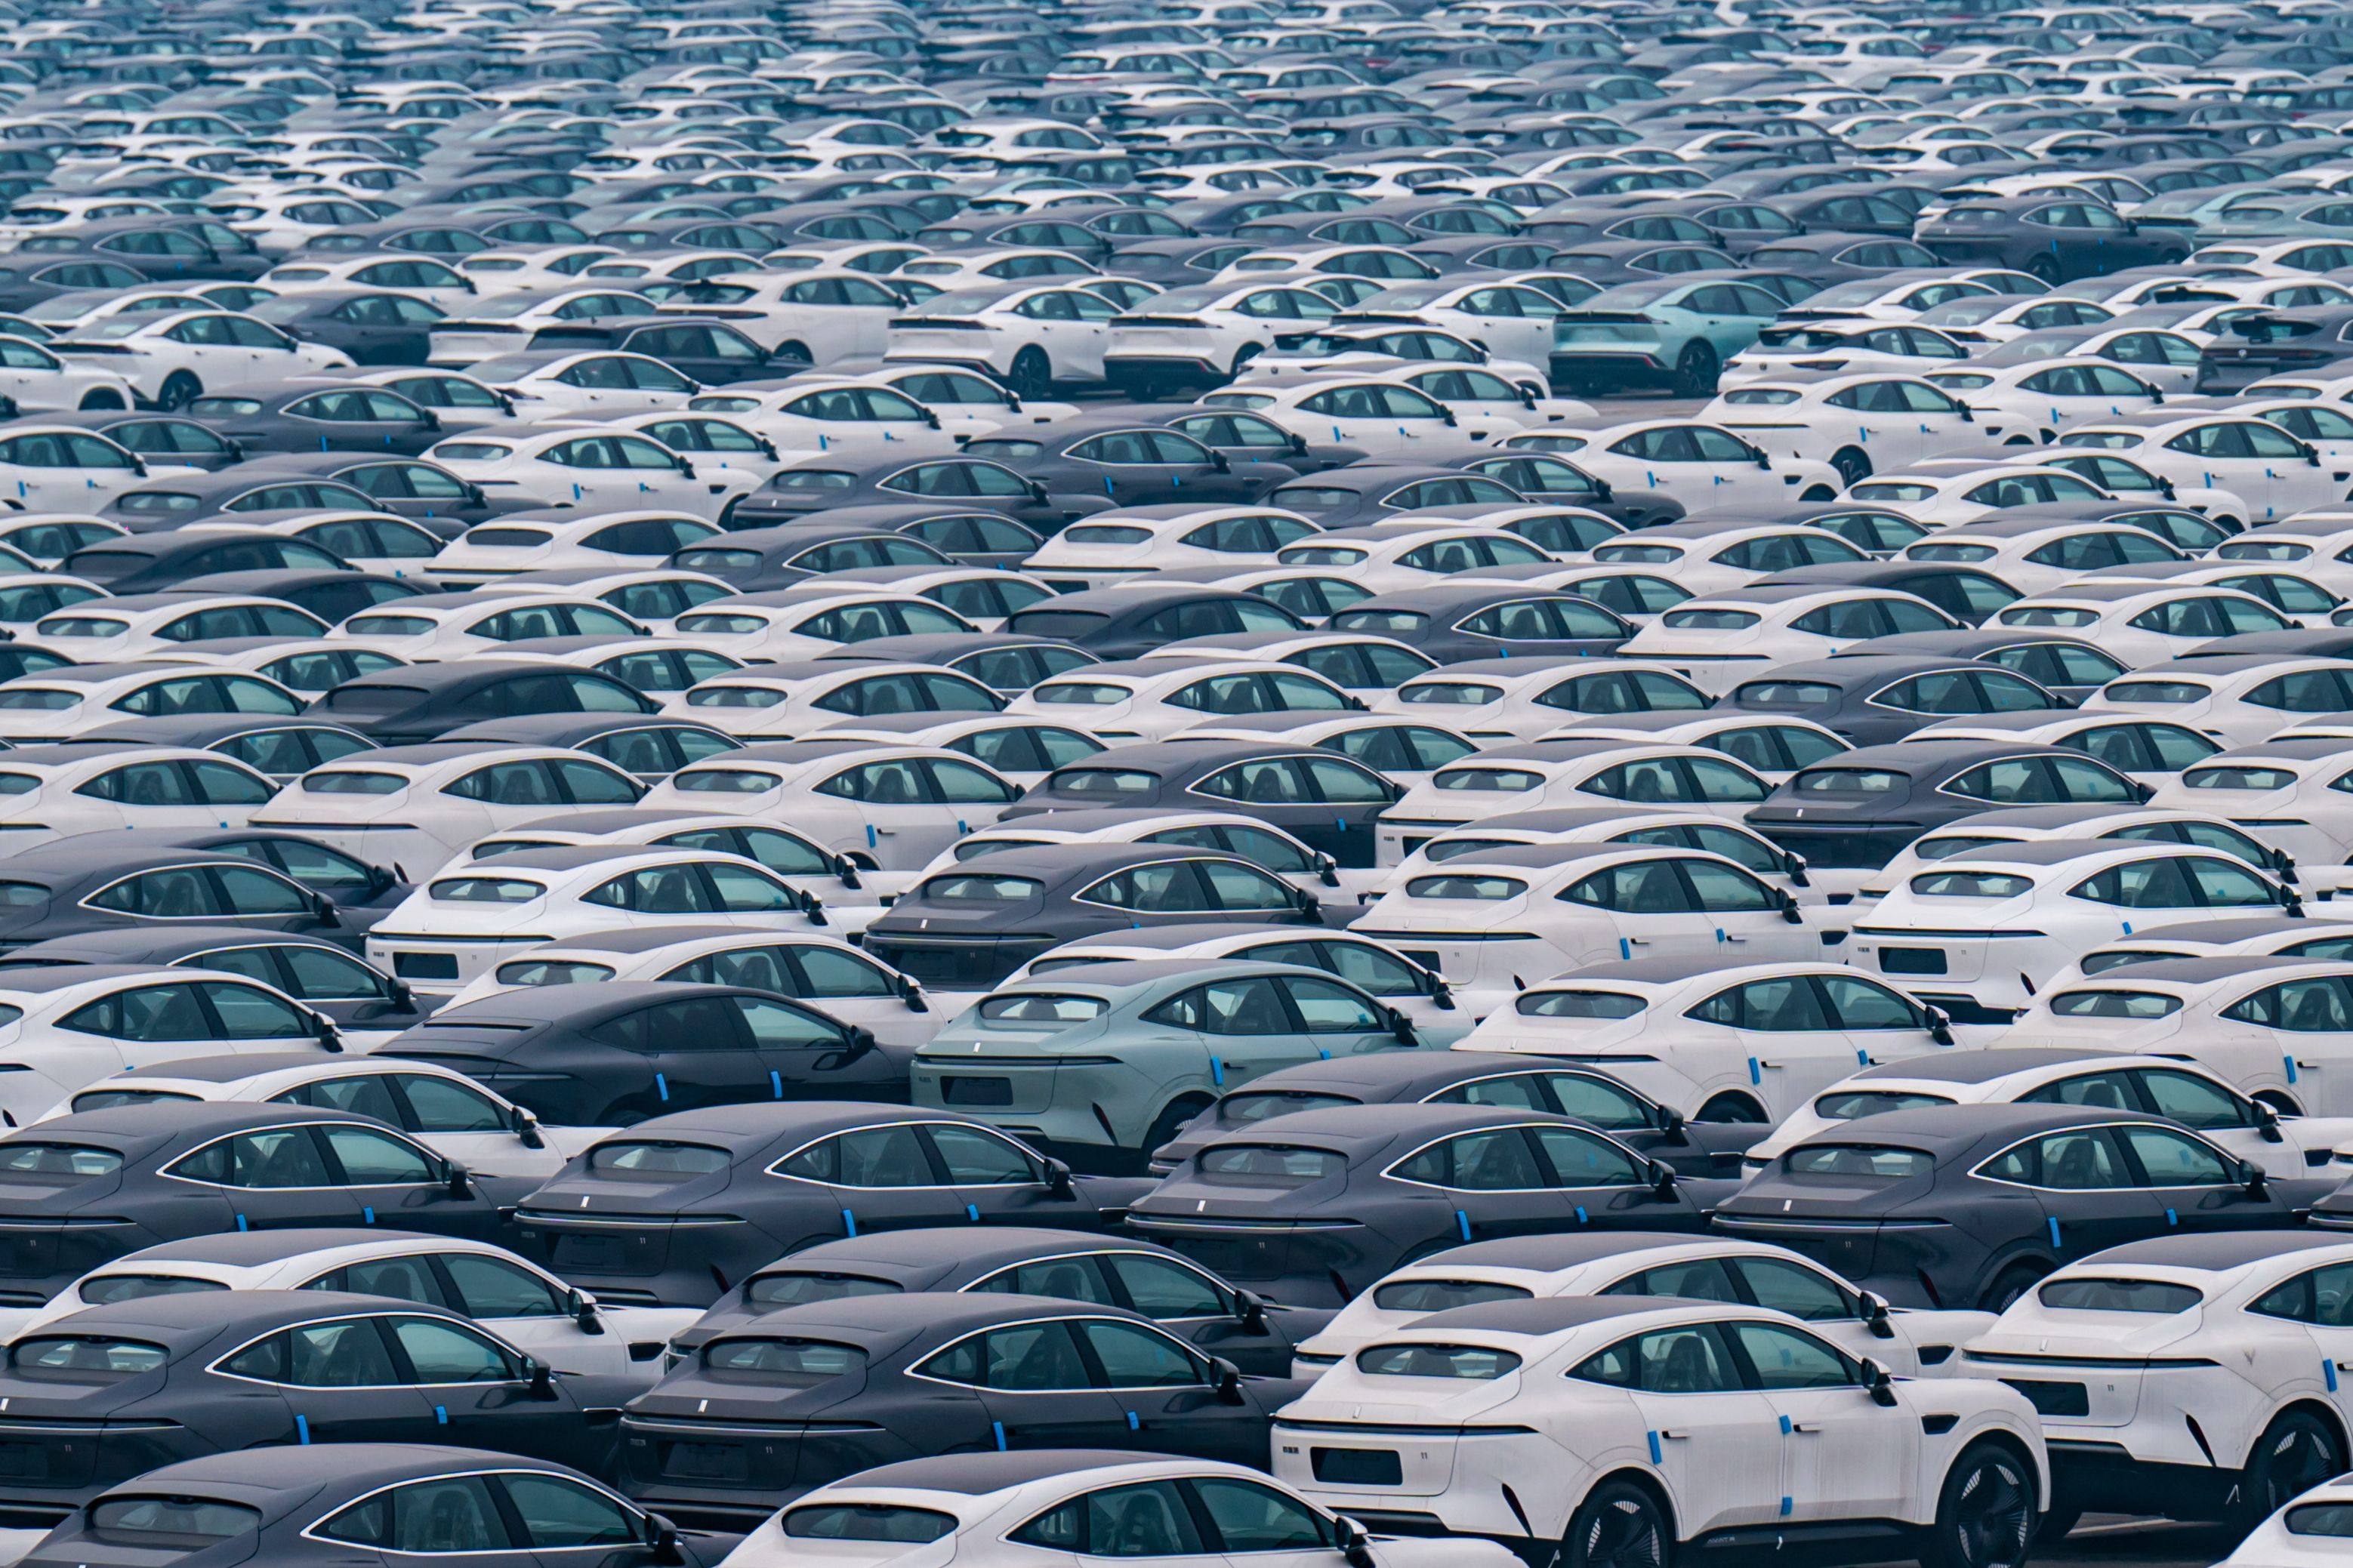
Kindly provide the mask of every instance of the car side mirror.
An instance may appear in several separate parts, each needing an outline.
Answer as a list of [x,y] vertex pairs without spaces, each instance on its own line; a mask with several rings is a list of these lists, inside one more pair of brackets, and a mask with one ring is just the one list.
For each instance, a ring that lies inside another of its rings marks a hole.
[[1650,1185],[1656,1195],[1662,1197],[1670,1196],[1677,1187],[1678,1176],[1672,1166],[1663,1162],[1651,1162],[1648,1173]]
[[463,1166],[451,1163],[447,1165],[446,1184],[448,1194],[456,1198],[467,1198],[474,1194],[470,1173]]
[[510,1106],[508,1119],[510,1130],[527,1149],[538,1150],[545,1148],[545,1140],[535,1114],[522,1106]]
[[1328,888],[1337,888],[1341,886],[1336,860],[1329,855],[1319,852],[1314,858],[1319,882]]
[[861,888],[859,868],[855,861],[846,855],[838,855],[833,859],[833,872],[845,888],[854,889]]
[[1213,1387],[1218,1398],[1224,1403],[1239,1405],[1244,1402],[1240,1371],[1231,1362],[1219,1358],[1211,1358],[1210,1364]]
[[1883,1406],[1893,1407],[1897,1404],[1891,1376],[1884,1366],[1874,1361],[1866,1359],[1863,1363],[1866,1389],[1873,1402]]
[[340,1030],[332,1021],[322,1015],[314,1015],[314,1039],[322,1051],[332,1054],[343,1054],[344,1047]]
[[1222,474],[1231,473],[1231,463],[1223,452],[1210,449],[1210,464],[1214,471]]
[[843,1037],[845,1062],[860,1058],[877,1048],[878,1042],[873,1031],[861,1026],[849,1026],[845,1028]]
[[1440,1010],[1450,1011],[1456,1010],[1457,1004],[1450,984],[1441,976],[1430,973],[1428,977],[1429,983],[1429,994],[1434,1006]]
[[668,1518],[658,1514],[649,1514],[643,1519],[644,1543],[653,1554],[654,1562],[666,1567],[683,1563],[685,1560],[680,1546],[678,1528]]
[[814,926],[824,927],[828,922],[822,903],[813,895],[802,890],[795,889],[795,902],[799,910]]
[[1451,408],[1441,408],[1441,417],[1444,425],[1450,427],[1457,426],[1459,422],[1455,414]]
[[1238,1289],[1235,1292],[1235,1318],[1246,1331],[1252,1332],[1263,1332],[1267,1327],[1266,1310],[1267,1304],[1263,1298],[1250,1290]]
[[1957,410],[1961,422],[1975,424],[1974,413],[1968,405],[1957,405]]
[[1792,852],[1785,852],[1783,858],[1785,873],[1793,886],[1802,888],[1811,886],[1808,876],[1808,864],[1803,857]]
[[2267,1173],[2259,1166],[2243,1161],[2241,1165],[2242,1184],[2247,1196],[2257,1199],[2267,1198],[2269,1194]]
[[1295,456],[1304,456],[1307,451],[1307,444],[1303,437],[1294,433],[1288,436],[1289,450]]
[[575,1289],[571,1292],[567,1305],[575,1325],[583,1333],[594,1336],[602,1335],[606,1331],[597,1310],[596,1299],[584,1291]]
[[1046,1170],[1045,1183],[1051,1195],[1059,1199],[1070,1199],[1075,1197],[1076,1190],[1071,1169],[1067,1163],[1058,1159],[1048,1158],[1045,1163]]
[[1782,917],[1787,923],[1802,924],[1803,917],[1797,900],[1793,895],[1785,890],[1780,890],[1779,897]]
[[1927,1030],[1935,1043],[1940,1046],[1949,1046],[1955,1043],[1948,1015],[1934,1005],[1926,1005],[1923,1010],[1926,1015]]
[[674,460],[677,472],[683,477],[694,479],[696,471],[689,460],[681,456]]
[[323,894],[313,894],[312,899],[312,908],[315,918],[327,929],[340,929],[342,922],[336,907],[332,901]]
[[911,977],[902,975],[898,980],[895,987],[898,996],[910,1011],[928,1014],[931,1010],[927,999],[919,983]]
[[1399,1045],[1409,1047],[1418,1047],[1420,1043],[1409,1019],[1401,1010],[1388,1007],[1386,1011],[1386,1019],[1392,1036]]
[[1314,895],[1302,890],[1296,892],[1296,906],[1302,920],[1302,923],[1317,926],[1325,925],[1321,901]]
[[142,459],[133,457],[132,465],[135,475],[140,478],[149,478],[149,471]]
[[1863,1322],[1873,1337],[1885,1339],[1894,1338],[1894,1331],[1891,1324],[1889,1303],[1883,1298],[1868,1290],[1861,1292]]
[[1349,1568],[1375,1568],[1375,1560],[1369,1547],[1369,1538],[1362,1526],[1353,1519],[1344,1515],[1335,1517],[1335,1542]]
[[937,412],[926,409],[924,413],[924,418],[927,427],[934,430],[942,429],[942,423]]
[[391,1006],[401,1011],[419,1011],[414,990],[406,981],[387,977],[387,999]]
[[2281,1130],[2279,1114],[2275,1108],[2263,1100],[2251,1101],[2253,1123],[2259,1136],[2266,1142],[2279,1143],[2284,1141],[2284,1136]]
[[1754,455],[1754,466],[1760,469],[1769,470],[1771,466],[1769,458],[1767,454],[1760,451]]

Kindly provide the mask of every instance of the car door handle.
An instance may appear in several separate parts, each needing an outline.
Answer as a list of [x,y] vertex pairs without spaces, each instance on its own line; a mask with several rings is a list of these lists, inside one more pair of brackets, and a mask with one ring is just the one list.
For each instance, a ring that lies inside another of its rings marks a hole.
[[1819,1435],[1823,1429],[1819,1423],[1810,1423],[1792,1422],[1790,1431],[1794,1434]]
[[1690,1436],[1689,1432],[1665,1429],[1659,1429],[1658,1436],[1663,1440],[1677,1441],[1686,1439]]

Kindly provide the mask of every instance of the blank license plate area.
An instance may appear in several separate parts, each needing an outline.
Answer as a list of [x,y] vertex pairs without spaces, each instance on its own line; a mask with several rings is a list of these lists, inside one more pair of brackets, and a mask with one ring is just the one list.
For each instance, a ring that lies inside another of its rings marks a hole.
[[1401,1462],[1398,1453],[1384,1450],[1362,1450],[1315,1447],[1311,1449],[1311,1463],[1315,1479],[1332,1485],[1395,1486],[1402,1483]]
[[2027,1397],[2039,1415],[2061,1416],[2084,1416],[2089,1415],[2088,1390],[2084,1384],[2074,1383],[2002,1379],[2006,1384]]

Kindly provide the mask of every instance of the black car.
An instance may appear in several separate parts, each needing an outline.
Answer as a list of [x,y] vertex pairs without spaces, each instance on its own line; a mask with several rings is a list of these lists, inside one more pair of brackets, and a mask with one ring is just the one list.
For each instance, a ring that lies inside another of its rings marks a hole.
[[364,675],[332,689],[303,710],[306,716],[352,730],[384,746],[417,744],[437,741],[454,730],[479,722],[547,714],[657,713],[660,706],[626,683],[598,672],[517,660],[470,658],[455,663],[403,667]]
[[965,445],[969,455],[1001,462],[1055,496],[1103,497],[1122,507],[1182,500],[1236,503],[1254,500],[1299,475],[1287,462],[1264,458],[1237,458],[1172,428],[1134,421],[1113,413],[1061,421],[1050,427],[1018,427],[976,437]]
[[2177,1122],[2138,1112],[2063,1105],[1972,1104],[1894,1110],[1841,1122],[1798,1142],[1720,1204],[1713,1223],[1721,1232],[1792,1247],[1902,1306],[2000,1310],[2058,1265],[2150,1237],[2288,1227],[2339,1183],[2337,1177],[2273,1179]]
[[1857,748],[1801,770],[1746,814],[1746,824],[1815,868],[1878,870],[1919,836],[1975,814],[1998,807],[2079,804],[2135,805],[2148,798],[2149,789],[2108,765],[2069,748],[1976,741],[1919,741]]
[[[896,566],[938,566],[949,563],[950,558],[938,550],[887,528],[843,520],[830,511],[822,517],[732,531],[724,534],[699,539],[668,555],[664,565],[721,578],[741,594],[792,588],[825,573],[856,574]],[[883,509],[862,507],[843,510],[871,513]]]
[[1688,1122],[1681,1112],[1663,1107],[1591,1065],[1533,1055],[1458,1049],[1440,1052],[1388,1052],[1303,1064],[1264,1074],[1225,1094],[1182,1130],[1177,1138],[1149,1152],[1149,1170],[1156,1175],[1169,1175],[1202,1148],[1274,1117],[1348,1105],[1420,1103],[1473,1106],[1563,1115],[1606,1132],[1629,1150],[1691,1176],[1737,1176],[1741,1155],[1758,1135],[1753,1123]]
[[245,453],[206,426],[180,415],[129,410],[101,410],[86,412],[44,414],[43,422],[71,425],[100,434],[148,461],[195,467],[213,473],[244,458]]
[[1067,642],[1103,660],[1141,658],[1172,642],[1203,637],[1308,629],[1302,618],[1255,595],[1182,583],[1172,585],[1142,584],[1065,594],[1008,616],[1005,631]]
[[76,743],[133,742],[213,751],[234,759],[281,784],[316,766],[373,747],[373,742],[352,731],[318,721],[266,715],[201,713],[139,718],[102,726],[77,738]]
[[1244,1377],[1232,1363],[1203,1353],[1144,1316],[1117,1308],[1024,1294],[921,1293],[851,1297],[770,1311],[713,1336],[623,1412],[617,1452],[622,1489],[640,1503],[687,1522],[745,1528],[813,1489],[878,1465],[944,1453],[1019,1448],[1124,1448],[1250,1464],[1263,1464],[1271,1415],[1306,1387],[1303,1380]]
[[1573,658],[1612,654],[1635,634],[1633,625],[1593,600],[1568,594],[1488,582],[1460,585],[1442,584],[1374,595],[1335,614],[1327,623],[1328,629],[1374,635],[1399,642],[1442,664],[1525,657]]
[[[143,828],[79,835],[59,842],[59,847],[128,852],[194,851],[204,857],[230,856],[274,869],[332,903],[340,923],[327,930],[343,932],[373,925],[375,916],[406,900],[412,889],[389,868],[373,866],[301,833],[248,826],[196,829]],[[244,912],[259,917],[263,912],[257,908]]]
[[258,932],[330,933],[327,940],[355,946],[368,919],[347,922],[333,899],[248,856],[209,849],[175,847],[179,836],[142,832],[77,835],[9,856],[1,877],[8,894],[0,903],[0,952],[54,938],[125,928],[154,930],[164,921],[202,919]]
[[263,301],[250,312],[300,341],[321,343],[341,351],[358,365],[426,365],[433,326],[446,319],[447,311],[412,295],[385,289],[341,289],[292,293]]
[[1463,1242],[1597,1226],[1651,1231],[1704,1229],[1706,1213],[1735,1184],[1680,1176],[1585,1122],[1543,1112],[1479,1105],[1391,1103],[1345,1105],[1271,1117],[1207,1142],[1129,1208],[1130,1231],[1170,1247],[1244,1287],[1302,1304],[1340,1306],[1398,1265]]
[[1317,900],[1238,855],[1167,845],[1077,842],[1001,849],[965,867],[933,874],[899,897],[867,929],[860,942],[869,952],[919,981],[961,990],[992,985],[1032,958],[1075,938],[1223,917],[1282,925],[1322,924]]
[[261,934],[244,927],[174,923],[167,926],[92,931],[36,942],[11,952],[0,963],[0,971],[71,964],[190,967],[239,974],[276,988],[332,1020],[339,1029],[379,1034],[407,1029],[421,1022],[427,1014],[403,983],[379,972],[338,945],[312,938]]
[[2316,305],[2297,308],[2257,310],[2231,319],[2200,353],[2195,389],[2201,395],[2226,395],[2274,376],[2335,373],[2353,353],[2353,305]]
[[209,393],[192,401],[184,411],[187,417],[203,423],[249,453],[311,452],[336,448],[374,453],[419,454],[447,435],[438,416],[388,388],[367,386],[300,386],[291,391],[238,390]]
[[1254,817],[1278,827],[1345,867],[1371,867],[1376,826],[1380,813],[1402,796],[1402,789],[1361,763],[1318,747],[1289,745],[1277,742],[1176,741],[1115,746],[1056,770],[999,816],[1007,823],[1050,811],[1117,807],[1214,811]]
[[1865,563],[1825,563],[1782,570],[1758,581],[1757,585],[1804,585],[1883,589],[1910,594],[1929,602],[1966,626],[1978,626],[2022,595],[2000,577],[1978,568],[1949,563],[1890,559]]
[[1008,699],[1053,676],[1103,661],[1097,656],[1060,639],[1016,632],[959,633],[912,633],[845,645],[819,657],[828,660],[876,660],[935,665],[967,676]]
[[529,352],[557,350],[572,353],[598,350],[635,353],[661,361],[703,386],[784,376],[809,368],[804,356],[763,349],[734,325],[716,318],[664,315],[569,320],[541,327],[530,337]]
[[1150,1318],[1207,1354],[1221,1356],[1249,1373],[1287,1376],[1293,1345],[1321,1330],[1333,1315],[1327,1310],[1282,1306],[1228,1284],[1171,1250],[1145,1242],[1074,1231],[1003,1227],[977,1236],[968,1226],[898,1230],[818,1244],[765,1267],[719,1299],[703,1317],[670,1342],[674,1358],[691,1354],[712,1338],[774,1310],[856,1297],[928,1291],[1015,1294],[1115,1307]]
[[[217,531],[166,531],[108,539],[76,551],[60,564],[59,571],[98,584],[115,595],[158,592],[182,587],[190,579],[224,574],[290,569],[351,570],[348,563],[327,550],[302,540],[256,531],[227,529]],[[364,510],[371,504],[362,496],[355,504]]]
[[1080,1176],[981,1122],[952,1113],[869,1102],[783,1103],[711,1107],[659,1117],[599,1141],[525,1200],[515,1213],[516,1247],[606,1301],[705,1307],[757,1269],[817,1242],[892,1229],[960,1224],[1088,1227],[1112,1222],[1148,1184],[1135,1179]]
[[1936,216],[1922,220],[1909,235],[1948,264],[2023,269],[2051,285],[2137,266],[2180,262],[2195,247],[2193,241],[2172,227],[2142,226],[2088,193],[2045,191],[2035,195],[2006,197],[1970,195],[1955,199]]
[[83,1272],[145,1247],[220,1231],[347,1226],[353,1219],[475,1239],[500,1240],[506,1211],[532,1186],[527,1180],[472,1176],[382,1122],[324,1109],[229,1102],[179,1102],[121,1107],[57,1117],[0,1138],[0,1303],[40,1306]]
[[1281,486],[1262,498],[1268,504],[1307,516],[1328,531],[1386,521],[1400,511],[1444,508],[1455,509],[1521,505],[1529,499],[1504,479],[1463,468],[1422,464],[1367,462],[1330,468]]
[[541,1568],[551,1560],[588,1568],[714,1568],[733,1547],[735,1538],[680,1531],[660,1516],[647,1514],[578,1470],[503,1453],[488,1468],[481,1451],[418,1442],[353,1441],[231,1451],[171,1463],[100,1491],[18,1560],[22,1568],[96,1568],[132,1552],[142,1568],[201,1568],[248,1561],[281,1568],[349,1568],[355,1562],[407,1561],[460,1552],[469,1568]]
[[1923,657],[1940,659],[1967,659],[2000,666],[2027,679],[2073,705],[2127,670],[2128,667],[2111,654],[2067,634],[2019,628],[1972,627],[1959,630],[1902,633],[1863,639],[1841,649],[1835,657]]
[[168,1463],[254,1448],[427,1439],[603,1469],[613,1447],[613,1428],[591,1415],[617,1408],[632,1384],[623,1377],[555,1373],[450,1310],[364,1295],[305,1289],[168,1294],[81,1310],[16,1340],[0,1373],[0,1507],[13,1521],[63,1521],[98,1493]]
[[1900,742],[1943,719],[2027,711],[2057,712],[2073,705],[2014,670],[1965,658],[1902,656],[1841,657],[1782,664],[1734,687],[1719,705],[1742,711],[1786,714],[1817,722],[1855,745],[1868,747]]
[[[377,1053],[429,1061],[467,1074],[527,1108],[549,1124],[614,1127],[676,1111],[762,1100],[907,1101],[910,1050],[878,1044],[870,1030],[842,1024],[808,1005],[753,988],[675,982],[596,982],[525,987],[441,1012],[379,1048]],[[600,848],[522,851],[513,859],[602,855]]]

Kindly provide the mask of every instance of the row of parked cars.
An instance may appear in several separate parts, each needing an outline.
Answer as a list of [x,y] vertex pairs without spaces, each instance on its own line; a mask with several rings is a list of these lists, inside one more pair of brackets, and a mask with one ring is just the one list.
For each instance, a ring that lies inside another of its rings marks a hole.
[[47,1568],[473,1563],[484,1568],[1069,1567],[1667,1568],[1685,1552],[2016,1568],[2092,1511],[2219,1522],[2246,1568],[2337,1562],[2352,1527],[2353,891],[2353,27],[2332,0],[2056,5],[1519,0],[351,1],[337,7],[0,4],[0,1559]]

